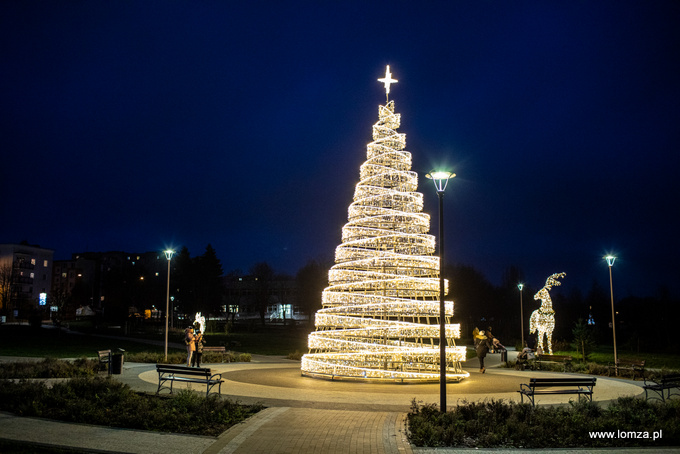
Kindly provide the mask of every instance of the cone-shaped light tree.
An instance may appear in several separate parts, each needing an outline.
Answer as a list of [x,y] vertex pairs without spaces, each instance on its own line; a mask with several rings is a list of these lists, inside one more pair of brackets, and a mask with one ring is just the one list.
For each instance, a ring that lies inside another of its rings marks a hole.
[[[340,380],[411,381],[438,381],[440,377],[440,350],[439,257],[435,256],[435,238],[429,234],[430,217],[423,212],[423,195],[417,191],[418,175],[411,170],[411,153],[405,150],[405,135],[397,132],[400,125],[400,115],[394,112],[394,101],[389,101],[379,107],[379,120],[373,127],[373,142],[367,145],[367,160],[360,166],[360,181],[356,186],[353,201],[349,208],[348,221],[342,231],[342,242],[336,249],[335,264],[329,271],[329,285],[322,294],[323,308],[317,312],[315,322],[316,330],[308,338],[309,353],[303,356],[301,368],[304,376]],[[456,347],[454,338],[460,338],[460,325],[452,323],[453,302],[445,302],[446,378],[451,381],[458,381],[470,375],[461,369],[460,362],[465,359],[465,347]],[[384,83],[388,97],[390,84],[398,82],[391,78],[388,66],[385,78],[378,80]]]

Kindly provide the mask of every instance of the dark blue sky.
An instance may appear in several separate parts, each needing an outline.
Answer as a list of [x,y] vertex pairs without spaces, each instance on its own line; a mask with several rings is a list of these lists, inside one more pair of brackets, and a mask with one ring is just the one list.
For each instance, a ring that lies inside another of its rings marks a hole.
[[[351,200],[384,91],[378,80],[388,63],[397,82],[391,93],[418,173],[445,162],[458,174],[445,195],[447,260],[479,268],[496,285],[510,264],[523,268],[528,282],[539,288],[550,273],[566,271],[565,286],[579,285],[585,293],[594,279],[608,287],[607,267],[601,258],[607,251],[620,255],[614,269],[616,295],[653,295],[661,283],[678,291],[680,122],[680,1],[474,2],[111,2],[52,2],[8,1],[0,2],[0,182],[2,215],[0,242],[27,241],[56,250],[56,258],[68,258],[72,252],[113,250],[144,251],[184,245],[196,256],[211,242],[227,271],[267,261],[278,271],[293,274],[311,258],[332,257]],[[436,196],[430,182],[422,177],[420,186],[437,235]]]

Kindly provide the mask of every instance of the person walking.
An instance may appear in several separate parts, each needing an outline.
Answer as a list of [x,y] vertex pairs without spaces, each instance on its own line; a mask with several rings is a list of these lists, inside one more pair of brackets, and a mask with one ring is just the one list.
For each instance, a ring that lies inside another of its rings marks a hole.
[[476,353],[479,360],[480,366],[480,372],[485,374],[484,359],[491,348],[491,344],[489,339],[486,335],[485,331],[479,331],[476,327],[473,333]]
[[193,354],[196,350],[196,346],[194,341],[193,326],[188,326],[185,330],[185,343],[187,347],[187,367],[190,367],[191,365]]
[[194,336],[195,351],[192,357],[191,362],[192,368],[195,364],[196,367],[201,367],[201,362],[202,354],[204,343],[204,337],[200,330],[197,330]]

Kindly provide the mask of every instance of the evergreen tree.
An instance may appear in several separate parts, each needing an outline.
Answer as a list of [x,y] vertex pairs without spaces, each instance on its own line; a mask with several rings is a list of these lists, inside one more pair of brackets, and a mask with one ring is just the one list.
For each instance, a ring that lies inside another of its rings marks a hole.
[[596,342],[596,334],[592,325],[585,323],[583,319],[579,319],[575,324],[572,331],[573,337],[572,348],[576,349],[581,354],[583,363],[587,362],[588,357],[595,349],[597,345]]
[[316,311],[321,308],[322,294],[323,290],[328,284],[327,266],[321,264],[315,260],[311,260],[297,272],[296,281],[298,292],[298,302],[303,309],[309,316],[309,325],[313,324]]
[[274,273],[273,269],[265,262],[261,262],[254,265],[250,270],[250,274],[255,280],[254,295],[253,293],[254,303],[260,316],[262,326],[265,326],[265,316],[267,308],[270,302]]
[[188,248],[184,246],[173,261],[175,266],[176,271],[173,276],[173,280],[171,280],[171,284],[176,291],[175,300],[174,304],[178,307],[180,312],[184,314],[188,317],[192,317],[197,311],[195,283],[195,276],[194,263],[190,255]]
[[196,282],[197,298],[197,310],[204,314],[212,314],[216,315],[220,313],[223,303],[223,297],[225,292],[222,280],[223,272],[221,264],[213,247],[209,243],[203,255],[196,258],[194,277]]

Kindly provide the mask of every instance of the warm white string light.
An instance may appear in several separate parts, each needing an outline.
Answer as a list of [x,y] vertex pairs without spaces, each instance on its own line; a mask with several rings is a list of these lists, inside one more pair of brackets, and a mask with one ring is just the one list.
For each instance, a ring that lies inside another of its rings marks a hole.
[[199,325],[199,329],[201,333],[205,334],[205,318],[206,317],[202,316],[201,312],[197,312],[195,316],[195,323]]
[[[379,107],[379,120],[373,127],[373,142],[367,145],[367,160],[360,166],[360,181],[356,186],[353,202],[348,209],[348,222],[342,229],[342,242],[336,249],[335,264],[329,271],[329,285],[322,294],[323,309],[317,312],[315,320],[316,331],[308,336],[309,353],[302,357],[302,375],[330,379],[388,381],[438,381],[440,377],[439,324],[439,258],[434,256],[435,238],[429,234],[430,218],[423,211],[423,195],[417,192],[418,175],[411,171],[411,154],[405,150],[405,135],[395,132],[400,125],[400,115],[394,113],[394,101]],[[465,359],[465,347],[456,347],[454,339],[460,337],[460,325],[451,323],[454,302],[445,302],[447,380],[460,380],[470,375],[461,369],[460,362]],[[383,82],[389,94],[389,83],[394,83],[388,68]]]
[[566,276],[565,272],[553,274],[547,278],[545,286],[535,294],[534,299],[541,300],[541,304],[540,308],[532,312],[530,319],[530,333],[538,332],[538,342],[537,347],[544,351],[544,335],[547,339],[548,354],[553,354],[552,345],[552,336],[555,324],[555,312],[552,306],[552,302],[549,291],[552,287],[561,285],[561,282],[557,280]]

